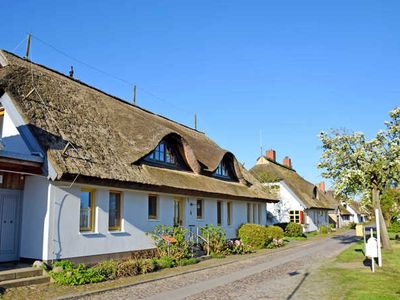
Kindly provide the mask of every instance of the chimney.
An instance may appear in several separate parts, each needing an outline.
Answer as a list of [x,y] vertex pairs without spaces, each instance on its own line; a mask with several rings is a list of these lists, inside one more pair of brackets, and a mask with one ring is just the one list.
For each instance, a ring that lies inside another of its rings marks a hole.
[[268,150],[266,152],[266,158],[271,161],[275,162],[276,160],[276,151],[272,149]]
[[283,161],[283,165],[290,169],[292,169],[292,164],[291,159],[287,156],[285,157],[284,157]]
[[323,192],[325,193],[325,182],[323,181],[322,180],[319,184],[319,189]]

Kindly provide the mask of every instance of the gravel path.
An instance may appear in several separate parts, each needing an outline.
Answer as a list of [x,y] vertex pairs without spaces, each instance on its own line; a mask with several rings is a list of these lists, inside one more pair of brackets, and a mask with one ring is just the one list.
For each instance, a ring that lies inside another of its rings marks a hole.
[[[125,288],[87,297],[84,299],[146,299],[150,300],[185,299],[301,299],[301,286],[311,272],[313,272],[327,259],[335,256],[355,241],[354,232],[334,236],[326,239],[316,240],[309,244],[301,244],[295,247],[270,254],[241,260],[236,263],[201,271]],[[308,295],[307,299],[321,299],[320,294],[315,289],[315,297]]]

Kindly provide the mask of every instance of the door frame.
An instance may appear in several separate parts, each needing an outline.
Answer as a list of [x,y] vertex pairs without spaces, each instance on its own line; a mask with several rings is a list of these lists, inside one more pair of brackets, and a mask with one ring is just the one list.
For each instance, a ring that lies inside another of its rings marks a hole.
[[[20,256],[21,233],[22,208],[22,204],[23,192],[22,190],[8,189],[0,189],[0,196],[15,195],[17,203],[16,208],[16,218],[15,222],[16,226],[14,236],[15,248],[15,255],[12,254],[8,255],[4,255],[5,258],[2,258],[2,256],[0,253],[0,263],[4,262],[17,261],[19,260]],[[1,226],[0,224],[0,228],[1,230]],[[1,234],[0,237],[1,239]]]
[[[173,225],[175,226],[184,226],[185,224],[185,197],[180,197],[176,196],[173,200],[174,200],[173,219]],[[176,214],[175,206],[178,202],[179,209],[178,214],[178,225],[175,222],[176,217],[175,212]]]

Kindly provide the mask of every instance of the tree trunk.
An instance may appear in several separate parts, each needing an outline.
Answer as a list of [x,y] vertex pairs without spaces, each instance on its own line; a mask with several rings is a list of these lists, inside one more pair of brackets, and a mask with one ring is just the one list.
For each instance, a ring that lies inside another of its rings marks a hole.
[[379,212],[380,228],[380,235],[383,249],[391,249],[391,246],[389,237],[385,220],[383,217],[382,211],[380,205],[380,198],[379,191],[375,185],[372,190],[372,199],[374,208],[377,208]]

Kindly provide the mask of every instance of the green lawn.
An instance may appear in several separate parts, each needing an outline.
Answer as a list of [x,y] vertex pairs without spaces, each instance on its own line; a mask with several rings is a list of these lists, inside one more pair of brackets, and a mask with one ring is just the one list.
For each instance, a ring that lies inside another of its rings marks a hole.
[[343,252],[337,257],[335,262],[329,266],[324,267],[321,271],[324,278],[326,278],[326,284],[329,288],[329,295],[331,299],[400,299],[400,243],[392,240],[393,250],[382,251],[383,257],[383,267],[380,268],[375,265],[375,273],[372,273],[370,267],[364,264],[370,262],[370,260],[365,260],[362,240],[361,242],[352,246]]

